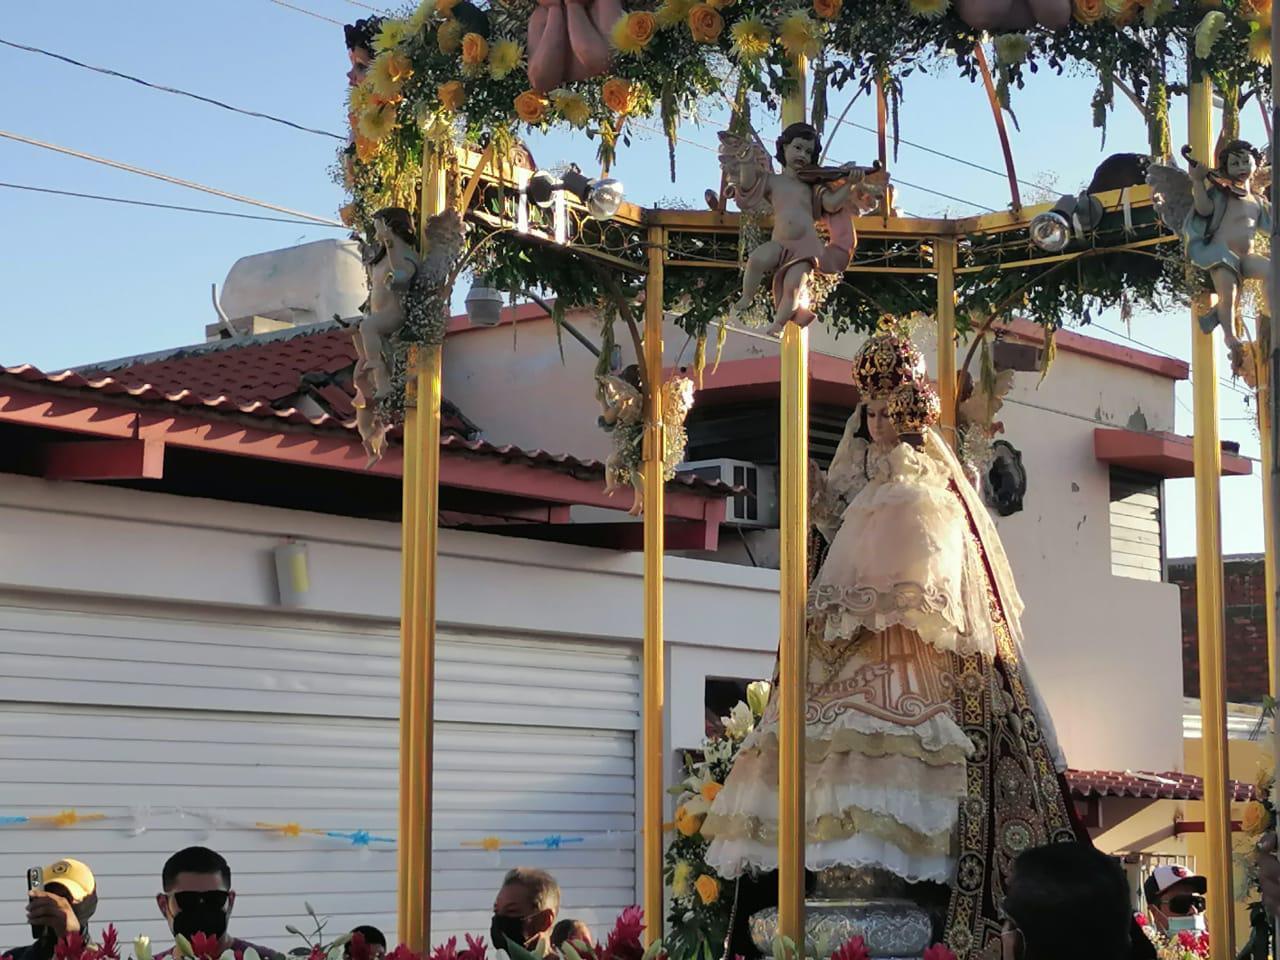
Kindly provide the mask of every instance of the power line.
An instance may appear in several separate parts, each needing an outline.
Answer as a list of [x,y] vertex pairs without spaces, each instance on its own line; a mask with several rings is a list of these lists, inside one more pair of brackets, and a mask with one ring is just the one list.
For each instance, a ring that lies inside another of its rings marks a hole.
[[269,0],[267,1],[284,8],[292,10],[304,15],[338,26],[344,26],[343,22],[290,3],[283,0]]
[[84,193],[0,181],[0,188],[5,188],[38,193],[110,202],[122,204],[184,212],[252,220],[301,225],[314,227],[322,225],[311,221],[251,214],[146,201],[134,199]]
[[368,10],[377,13],[383,13],[381,9],[368,4],[364,3],[359,0],[346,0],[344,1],[354,6]]
[[153,171],[38,140],[0,129],[0,137],[44,149],[191,189],[306,220],[317,224],[340,227],[345,226],[337,221],[200,184]]
[[341,135],[320,129],[312,128],[275,116],[234,106],[219,100],[177,88],[158,84],[111,69],[88,64],[58,53],[0,38],[0,44],[16,49],[45,56],[87,70],[104,75],[130,81],[148,88],[193,99],[232,112],[251,117],[268,120],[297,130],[344,141],[348,138]]

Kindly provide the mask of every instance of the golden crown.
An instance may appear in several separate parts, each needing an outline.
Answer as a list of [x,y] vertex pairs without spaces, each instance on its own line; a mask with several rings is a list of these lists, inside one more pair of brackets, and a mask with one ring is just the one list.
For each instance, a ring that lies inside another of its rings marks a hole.
[[924,376],[926,369],[923,355],[907,336],[890,330],[882,330],[872,335],[863,345],[854,359],[852,370],[852,379],[865,400],[874,397],[885,397],[898,387]]
[[891,392],[886,403],[886,411],[900,434],[921,433],[938,423],[941,413],[941,401],[935,389],[921,376],[899,385]]

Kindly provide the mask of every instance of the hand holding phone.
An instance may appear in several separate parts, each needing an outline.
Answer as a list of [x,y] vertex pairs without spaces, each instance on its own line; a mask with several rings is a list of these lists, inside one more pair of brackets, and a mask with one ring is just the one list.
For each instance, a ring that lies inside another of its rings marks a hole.
[[[43,891],[43,871],[41,867],[30,867],[27,872],[27,884],[29,893]],[[44,935],[46,927],[33,925],[31,928],[33,939],[40,940]]]

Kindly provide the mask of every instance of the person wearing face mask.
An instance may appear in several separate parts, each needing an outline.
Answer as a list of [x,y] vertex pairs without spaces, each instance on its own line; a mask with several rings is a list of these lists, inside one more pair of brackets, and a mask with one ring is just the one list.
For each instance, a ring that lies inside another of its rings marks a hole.
[[1000,937],[1000,960],[1078,960],[1082,944],[1087,944],[1089,960],[1129,960],[1142,956],[1155,957],[1154,950],[1135,925],[1127,881],[1119,864],[1112,858],[1082,843],[1059,843],[1025,850],[1014,862],[1003,905],[1004,925]]
[[[281,953],[230,936],[228,932],[229,920],[237,897],[231,885],[231,870],[225,859],[211,849],[195,846],[177,852],[165,863],[162,873],[163,892],[157,895],[157,904],[172,933],[190,940],[197,935],[216,938],[219,942],[218,956],[228,950],[238,955],[248,948],[254,949],[263,960],[286,960]],[[156,954],[156,960],[161,960],[171,954],[172,950]]]
[[96,881],[89,867],[78,860],[64,858],[40,870],[41,882],[38,888],[29,891],[26,909],[26,921],[32,928],[34,943],[0,954],[10,960],[49,960],[54,956],[56,943],[68,934],[77,933],[89,941],[88,921],[94,913],[98,902]]
[[509,944],[540,958],[553,955],[550,940],[560,906],[560,889],[556,880],[546,871],[528,868],[514,868],[506,874],[495,901],[490,933],[493,946],[512,955]]
[[1144,882],[1144,890],[1151,918],[1157,930],[1167,936],[1175,936],[1184,931],[1198,933],[1206,931],[1205,917],[1207,881],[1205,877],[1193,874],[1188,868],[1178,865],[1163,865],[1155,868]]

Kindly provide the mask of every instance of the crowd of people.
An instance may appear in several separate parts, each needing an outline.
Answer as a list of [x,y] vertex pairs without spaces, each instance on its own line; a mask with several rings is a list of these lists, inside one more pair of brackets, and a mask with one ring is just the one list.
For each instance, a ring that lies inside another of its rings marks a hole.
[[[172,935],[191,940],[198,935],[218,940],[220,956],[228,950],[237,956],[251,948],[264,960],[285,960],[285,956],[276,950],[235,937],[229,929],[236,898],[231,869],[225,858],[207,847],[192,846],[175,853],[163,864],[156,904]],[[32,931],[32,942],[0,953],[0,960],[54,960],[59,941],[73,933],[91,943],[94,935],[90,925],[99,901],[97,881],[90,867],[79,859],[65,858],[32,871],[24,916]],[[594,944],[591,931],[582,920],[560,917],[560,887],[546,871],[518,867],[504,875],[493,908],[489,938],[496,949],[503,949],[510,940],[540,958],[558,955],[565,942]],[[346,948],[347,960],[353,960],[351,944],[361,944],[359,960],[383,960],[389,950],[384,932],[369,924],[355,927]],[[171,958],[174,948],[153,951],[154,960]]]
[[[1126,876],[1116,860],[1084,844],[1060,843],[1028,850],[1016,860],[1003,904],[1002,960],[1075,960],[1080,943],[1088,943],[1093,960],[1125,960],[1155,957],[1155,950],[1140,928],[1146,922],[1162,936],[1204,931],[1207,881],[1182,866],[1159,865],[1144,880],[1148,916],[1137,923]],[[232,936],[230,925],[236,898],[229,863],[212,849],[196,846],[177,852],[164,863],[156,903],[172,934],[192,938],[199,934],[217,939],[221,951],[255,949],[263,960],[284,960],[282,953]],[[565,943],[593,945],[592,931],[582,920],[560,917],[561,891],[556,879],[544,870],[517,868],[505,873],[495,899],[489,935],[495,950],[514,943],[540,959],[559,956]],[[63,858],[39,870],[27,895],[26,922],[32,927],[33,941],[2,954],[8,960],[54,960],[56,943],[70,933],[93,941],[90,925],[98,904],[98,887],[90,867],[77,859]],[[1268,835],[1258,847],[1258,864],[1264,901],[1272,914],[1280,912],[1280,868],[1274,835]],[[368,960],[384,960],[388,940],[377,927],[365,925],[352,929],[352,941],[362,943]],[[154,953],[156,960],[167,960],[174,948]]]

